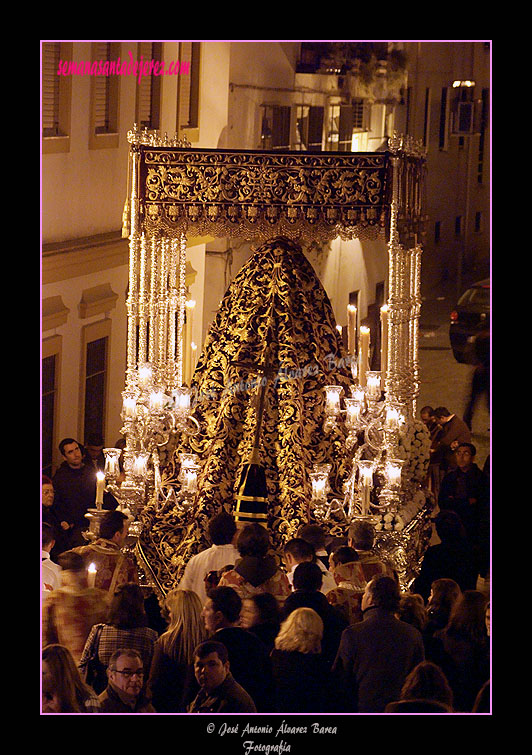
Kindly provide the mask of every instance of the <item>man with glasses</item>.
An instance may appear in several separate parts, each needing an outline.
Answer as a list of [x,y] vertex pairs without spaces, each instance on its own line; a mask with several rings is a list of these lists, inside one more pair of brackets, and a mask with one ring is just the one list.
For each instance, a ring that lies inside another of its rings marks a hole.
[[126,648],[122,648],[114,652],[110,659],[107,671],[108,679],[108,686],[99,696],[101,706],[100,713],[152,713],[156,712],[145,692],[144,683],[144,672],[142,659],[136,651]]

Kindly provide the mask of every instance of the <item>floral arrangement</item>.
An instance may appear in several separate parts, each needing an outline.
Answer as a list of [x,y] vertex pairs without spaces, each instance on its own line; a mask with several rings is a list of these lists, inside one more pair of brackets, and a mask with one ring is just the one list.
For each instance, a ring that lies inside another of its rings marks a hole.
[[404,480],[421,483],[425,480],[429,467],[431,441],[429,431],[423,422],[419,419],[415,419],[402,426],[399,435],[398,457],[405,460],[405,464],[402,472]]

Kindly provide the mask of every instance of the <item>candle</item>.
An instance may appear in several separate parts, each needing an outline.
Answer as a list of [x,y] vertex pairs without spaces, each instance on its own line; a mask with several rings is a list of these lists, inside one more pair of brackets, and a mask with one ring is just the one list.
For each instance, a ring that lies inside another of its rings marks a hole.
[[184,472],[184,489],[189,492],[195,492],[197,488],[197,471],[194,469],[186,469]]
[[159,390],[160,391],[154,391],[150,394],[149,401],[150,410],[154,412],[161,412],[163,405],[163,392]]
[[361,413],[362,413],[362,407],[361,402],[354,398],[345,398],[346,410],[346,426],[351,429],[352,428],[356,428],[359,426]]
[[97,569],[95,564],[91,563],[88,567],[87,572],[89,573],[87,574],[88,580],[88,585],[90,588],[94,588],[95,584]]
[[368,371],[366,374],[367,395],[369,399],[377,400],[380,398],[381,390],[381,381],[380,372],[374,371]]
[[182,386],[173,392],[174,402],[174,408],[179,414],[183,413],[187,414],[190,409],[190,404],[191,398],[189,390],[186,386]]
[[362,326],[360,329],[359,363],[359,383],[362,387],[366,385],[366,375],[369,365],[370,330],[367,326]]
[[335,416],[339,413],[340,409],[340,395],[343,389],[341,386],[325,386],[326,396],[326,404],[325,411],[328,416]]
[[149,455],[150,454],[142,453],[135,457],[133,464],[133,474],[138,477],[144,477],[147,472],[147,466]]
[[401,416],[400,411],[397,407],[393,406],[388,406],[386,410],[386,418],[385,423],[386,427],[390,430],[394,430],[398,429]]
[[123,415],[126,419],[128,417],[133,419],[136,415],[136,399],[131,397],[125,397],[123,401]]
[[139,366],[138,373],[138,382],[140,387],[144,388],[148,387],[151,382],[153,374],[152,367],[150,363],[146,363]]
[[347,308],[348,326],[348,350],[349,354],[354,355],[356,348],[356,330],[357,310],[357,306],[349,304]]
[[372,461],[363,460],[358,462],[359,475],[361,498],[361,503],[362,515],[369,515],[370,497],[371,490],[373,483],[373,477],[374,465]]
[[388,347],[388,305],[383,305],[380,310],[381,318],[381,373],[385,381],[386,379]]
[[386,478],[390,487],[396,487],[400,485],[402,468],[404,461],[400,460],[390,459],[386,464],[385,468],[385,472]]
[[99,470],[96,474],[97,481],[96,488],[96,499],[95,503],[97,508],[100,508],[103,503],[103,495],[105,484],[105,474]]

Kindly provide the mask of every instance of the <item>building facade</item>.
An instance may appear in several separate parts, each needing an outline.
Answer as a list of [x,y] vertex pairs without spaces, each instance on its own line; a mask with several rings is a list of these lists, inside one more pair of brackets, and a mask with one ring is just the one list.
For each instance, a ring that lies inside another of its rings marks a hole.
[[[75,437],[83,443],[88,433],[100,432],[106,446],[112,446],[120,436],[127,326],[128,240],[122,229],[128,165],[127,133],[134,123],[188,140],[193,146],[213,149],[374,151],[384,149],[394,129],[424,141],[428,158],[428,233],[424,242],[431,283],[447,276],[464,278],[482,267],[489,252],[489,168],[487,114],[489,107],[489,53],[483,43],[345,43],[168,41],[158,42],[42,42],[42,443],[43,471],[52,472],[61,460],[56,446],[63,437]],[[360,323],[371,324],[374,345],[379,342],[378,313],[386,298],[387,257],[385,241],[368,239],[345,242],[338,239],[326,246],[315,244],[304,250],[327,290],[339,325],[346,325],[348,303],[356,303]],[[188,293],[185,378],[190,381],[197,355],[227,286],[252,252],[250,244],[238,239],[188,238],[187,261]],[[452,181],[457,191],[440,191]],[[453,88],[453,81],[470,82]]]

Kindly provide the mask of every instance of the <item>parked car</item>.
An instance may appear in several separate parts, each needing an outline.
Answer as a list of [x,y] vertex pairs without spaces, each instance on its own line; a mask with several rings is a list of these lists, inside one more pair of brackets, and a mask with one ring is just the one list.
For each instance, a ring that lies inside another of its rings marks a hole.
[[454,357],[458,363],[473,364],[477,363],[475,352],[475,341],[479,335],[489,333],[490,327],[490,279],[485,279],[474,284],[460,297],[450,316],[450,325],[449,332],[450,342]]

